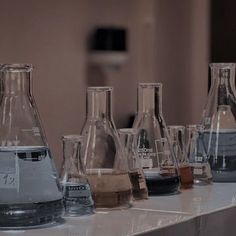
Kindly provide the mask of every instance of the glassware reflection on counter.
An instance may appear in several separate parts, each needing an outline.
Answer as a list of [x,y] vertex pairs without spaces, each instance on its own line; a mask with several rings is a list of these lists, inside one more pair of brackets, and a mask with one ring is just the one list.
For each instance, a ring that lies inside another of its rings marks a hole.
[[92,214],[94,213],[94,204],[91,193],[90,186],[86,177],[85,171],[81,156],[82,141],[82,136],[76,135],[66,135],[62,137],[63,147],[63,159],[60,176],[61,178],[61,182],[63,189],[64,202],[65,210],[65,216],[78,216]]
[[189,163],[189,161],[186,154],[185,135],[185,126],[171,125],[168,128],[170,135],[171,142],[173,147],[174,153],[178,161],[180,173],[181,187],[184,188],[191,188],[193,184],[193,176],[192,169]]
[[92,191],[93,198],[95,202],[95,207],[102,209],[117,208],[117,209],[130,207],[130,203],[132,196],[131,184],[128,172],[128,166],[127,159],[124,155],[116,128],[113,120],[112,111],[112,87],[88,87],[87,92],[87,103],[86,120],[82,130],[82,134],[85,138],[84,155],[86,167],[86,171]]
[[164,194],[172,194],[178,192],[180,183],[179,176],[179,172],[177,162],[173,152],[166,124],[165,123],[162,112],[162,84],[158,83],[140,83],[138,90],[138,112],[134,120],[133,128],[137,129],[137,140],[138,152],[141,159],[141,163],[143,168],[147,186],[148,188],[149,194],[153,195]]
[[137,131],[134,129],[119,129],[118,132],[120,137],[121,143],[124,149],[124,153],[127,159],[128,159],[129,175],[131,181],[133,198],[135,200],[139,200],[148,199],[148,192],[144,175],[140,160],[137,151],[137,146],[136,139]]
[[194,182],[196,184],[202,185],[209,184],[212,182],[212,175],[206,152],[206,148],[202,139],[203,137],[203,127],[200,125],[187,125],[186,128],[187,137],[186,139],[187,155],[191,166],[193,170]]
[[32,93],[31,75],[32,71],[32,66],[23,64],[5,64],[0,67],[0,162],[0,228],[18,228],[31,227],[48,224],[57,221],[61,217],[63,208],[62,201],[62,194],[57,173],[54,164],[39,117],[35,102]]
[[235,63],[210,63],[211,70],[212,84],[203,113],[202,124],[204,128],[203,137],[203,142],[207,149],[207,153],[212,171],[213,181],[218,182],[236,182],[236,107],[235,75]]

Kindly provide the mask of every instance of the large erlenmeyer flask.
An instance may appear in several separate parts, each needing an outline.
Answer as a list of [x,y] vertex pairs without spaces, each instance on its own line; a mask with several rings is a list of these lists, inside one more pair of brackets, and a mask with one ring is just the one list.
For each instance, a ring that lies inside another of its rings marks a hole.
[[88,179],[91,187],[92,193],[96,208],[123,208],[128,207],[131,199],[131,184],[128,173],[128,164],[123,152],[117,131],[113,120],[112,111],[112,87],[88,87],[87,92],[87,108],[86,121],[82,130],[82,134],[85,138],[85,143],[84,158],[86,169]]
[[51,155],[39,119],[38,114],[31,90],[31,77],[32,65],[24,65],[14,64],[12,65],[2,65],[0,69],[0,164],[0,227],[24,227],[37,225],[52,222],[60,217],[62,212],[62,195],[57,175]]
[[212,84],[203,114],[202,124],[204,128],[203,137],[203,143],[206,148],[209,161],[212,171],[213,181],[220,182],[236,182],[236,120],[235,122],[236,112],[235,79],[235,64],[231,63],[214,63],[210,65],[211,68]]
[[138,90],[138,111],[134,123],[133,128],[137,129],[137,136],[138,152],[141,159],[143,169],[149,193],[150,194],[170,194],[178,192],[180,182],[179,175],[179,171],[176,159],[173,152],[166,124],[165,123],[162,112],[162,84],[158,83],[140,83]]

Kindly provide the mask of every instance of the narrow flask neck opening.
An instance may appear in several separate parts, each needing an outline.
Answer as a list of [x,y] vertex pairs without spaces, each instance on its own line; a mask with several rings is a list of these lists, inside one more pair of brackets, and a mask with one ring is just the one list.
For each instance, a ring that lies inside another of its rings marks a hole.
[[110,88],[106,89],[88,89],[87,94],[87,104],[86,106],[87,110],[86,112],[88,117],[96,119],[105,119],[103,118],[111,119],[112,113],[112,89],[108,89]]
[[139,86],[138,93],[138,112],[141,113],[146,113],[158,115],[158,114],[162,114],[162,90],[161,86],[151,86],[149,87]]
[[1,85],[0,92],[3,94],[7,94],[11,95],[18,94],[31,94],[31,71],[24,70],[18,71],[4,70],[2,71],[1,72],[0,79]]
[[217,97],[218,105],[228,105],[229,103],[229,94],[235,95],[235,68],[234,64],[218,64],[216,63],[211,65],[211,75],[212,81],[211,92],[213,93],[217,93]]

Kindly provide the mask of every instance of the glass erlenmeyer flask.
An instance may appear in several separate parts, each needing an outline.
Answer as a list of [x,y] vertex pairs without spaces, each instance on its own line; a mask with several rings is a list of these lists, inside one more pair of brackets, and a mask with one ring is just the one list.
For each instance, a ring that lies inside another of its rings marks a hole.
[[212,175],[206,152],[206,148],[204,144],[203,143],[203,126],[199,125],[187,125],[186,128],[186,148],[187,156],[188,158],[193,171],[194,183],[200,185],[212,184]]
[[59,218],[62,213],[62,194],[56,170],[40,123],[38,114],[32,94],[31,85],[31,79],[32,65],[10,64],[12,65],[2,65],[0,69],[0,165],[0,227],[25,227],[49,223]]
[[138,156],[136,139],[137,131],[134,129],[128,129],[124,128],[126,129],[119,129],[118,132],[120,137],[121,143],[124,149],[124,153],[128,160],[129,174],[132,186],[132,192],[134,200],[140,200],[147,199],[148,197],[148,192],[146,183],[144,175],[139,156]]
[[158,83],[140,83],[138,90],[138,111],[134,123],[133,128],[137,129],[137,139],[138,151],[141,161],[149,193],[150,194],[170,194],[178,192],[180,182],[178,166],[172,148],[166,124],[165,123],[162,112],[162,84]]
[[61,170],[60,174],[61,182],[63,189],[64,202],[65,210],[65,216],[78,216],[92,214],[94,213],[94,204],[91,193],[90,186],[86,177],[84,165],[82,161],[81,152],[83,140],[82,136],[78,135],[66,135],[62,137],[63,147],[63,161]]
[[185,128],[184,126],[176,125],[169,125],[168,128],[170,135],[171,142],[173,147],[174,153],[178,161],[180,173],[181,187],[184,188],[191,188],[193,184],[193,176],[192,169],[189,163],[189,161],[186,154],[186,150],[185,133]]
[[235,119],[236,115],[235,103],[236,99],[235,92],[235,64],[231,63],[215,63],[211,64],[210,63],[212,80],[212,84],[203,114],[202,124],[204,128],[203,135],[203,142],[206,147],[208,157],[211,168],[212,169],[213,181],[218,182],[236,182],[236,123]]
[[85,138],[85,143],[84,158],[87,176],[91,187],[92,193],[96,208],[125,208],[130,206],[130,201],[132,196],[131,185],[128,173],[128,164],[123,152],[117,131],[113,120],[112,111],[112,87],[88,87],[87,92],[87,103],[86,120],[82,130],[82,134]]

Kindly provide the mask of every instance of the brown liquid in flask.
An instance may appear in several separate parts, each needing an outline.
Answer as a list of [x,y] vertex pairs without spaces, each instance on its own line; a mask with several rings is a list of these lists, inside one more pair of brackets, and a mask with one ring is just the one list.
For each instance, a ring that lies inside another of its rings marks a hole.
[[180,172],[181,188],[191,188],[193,184],[193,177],[192,168],[188,165],[181,164],[179,168]]
[[189,163],[189,161],[186,154],[185,135],[185,127],[183,126],[168,126],[168,128],[170,135],[171,141],[173,146],[173,150],[177,158],[179,165],[181,188],[185,189],[187,188],[191,188],[193,184],[193,174],[192,169]]
[[93,169],[91,172],[88,169],[88,176],[87,176],[92,189],[92,196],[95,203],[95,207],[98,208],[111,208],[128,207],[127,203],[129,203],[131,199],[132,195],[128,173],[126,172],[115,172],[110,169],[108,169],[102,170],[102,174],[99,177],[99,173],[101,170],[97,170],[97,171]]

